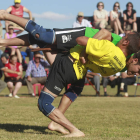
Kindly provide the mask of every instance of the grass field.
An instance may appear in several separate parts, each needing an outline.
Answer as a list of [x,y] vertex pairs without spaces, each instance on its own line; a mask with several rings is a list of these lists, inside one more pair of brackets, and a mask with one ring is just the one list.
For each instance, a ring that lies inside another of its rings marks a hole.
[[[95,97],[95,92],[91,86],[86,86],[82,94],[83,96],[77,98],[77,99],[71,106],[65,114],[68,119],[77,127],[87,135],[83,138],[62,138],[60,133],[54,132],[47,129],[47,125],[49,124],[50,120],[43,115],[37,108],[37,103],[38,97],[30,97],[27,93],[27,87],[22,87],[19,92],[18,95],[23,98],[17,99],[5,97],[3,96],[9,93],[6,88],[1,94],[0,101],[0,140],[65,140],[63,139],[70,140],[114,140],[140,140],[140,100],[139,96],[135,97],[115,97],[116,89],[111,89],[108,85],[108,93],[112,97]],[[135,88],[134,86],[129,86],[129,95],[133,96]],[[53,105],[57,107],[62,96],[56,98]],[[103,95],[102,86],[101,88],[101,95]],[[139,90],[136,94],[140,95]]]

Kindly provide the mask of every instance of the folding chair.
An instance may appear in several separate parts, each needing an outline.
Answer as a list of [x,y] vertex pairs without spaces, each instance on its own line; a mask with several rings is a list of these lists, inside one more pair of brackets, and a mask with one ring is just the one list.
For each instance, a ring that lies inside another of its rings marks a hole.
[[136,87],[134,96],[136,97],[136,95],[137,89],[140,84],[140,77],[136,77],[138,78],[136,84],[135,85]]

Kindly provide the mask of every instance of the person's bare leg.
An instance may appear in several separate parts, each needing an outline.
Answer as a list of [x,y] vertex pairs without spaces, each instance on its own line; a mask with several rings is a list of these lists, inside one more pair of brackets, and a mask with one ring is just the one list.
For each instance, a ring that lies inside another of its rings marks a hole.
[[[69,129],[70,134],[69,134],[64,137],[81,137],[85,136],[85,134],[75,127],[63,114],[59,109],[54,109],[54,110],[48,117],[53,121],[61,125],[67,129],[68,131]],[[46,88],[44,88],[44,91],[50,94],[54,97],[56,98],[58,96],[54,94]]]
[[133,30],[136,31],[137,31],[137,23],[135,21],[133,24]]
[[[19,17],[8,13],[4,10],[0,10],[0,20],[11,21],[17,24],[24,29],[25,29],[25,27],[27,23],[29,20],[28,20],[24,18]],[[56,39],[55,37],[53,45],[54,44],[56,44]],[[36,34],[36,38],[39,38],[39,34]]]
[[15,86],[15,88],[13,92],[13,96],[15,96],[20,88],[21,88],[22,84],[21,82],[17,82]]
[[[64,114],[66,110],[67,110],[71,103],[71,100],[67,97],[64,95],[62,98],[60,103],[58,109]],[[69,132],[65,130],[62,126],[58,124],[53,121],[48,125],[48,129],[52,130],[50,131],[55,131],[59,132],[63,134],[68,134]],[[46,58],[50,65],[52,65],[54,61],[57,54],[56,53],[58,52],[51,52],[43,51],[44,54]]]
[[[63,95],[63,97],[61,99],[60,103],[58,107],[58,108],[64,115],[65,112],[71,104],[72,102],[67,96]],[[56,124],[53,120],[48,126],[48,130],[49,128],[50,130],[59,132],[63,134],[67,134],[70,133],[63,128],[65,127],[63,127],[57,123]]]
[[8,13],[4,10],[0,10],[0,20],[3,20],[8,21],[6,20],[11,21],[17,24],[23,28],[25,27],[27,22],[28,22],[28,20],[14,15]]
[[123,29],[122,31],[121,23],[117,17],[116,21],[119,29],[121,33],[124,33]]
[[28,34],[24,35],[22,35],[18,37],[9,39],[0,39],[0,45],[1,47],[12,46],[29,46],[30,45],[28,39]]
[[114,26],[115,34],[119,35],[117,34],[119,33],[118,28],[117,23],[118,22],[114,21]]
[[51,52],[43,51],[45,57],[50,65],[52,65],[56,57],[57,53],[58,52]]
[[10,93],[13,93],[13,83],[11,82],[7,82],[7,86],[8,88]]

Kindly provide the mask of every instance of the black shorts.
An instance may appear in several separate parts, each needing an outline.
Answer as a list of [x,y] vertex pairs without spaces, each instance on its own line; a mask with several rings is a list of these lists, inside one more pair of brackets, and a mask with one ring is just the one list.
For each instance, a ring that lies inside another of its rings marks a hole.
[[6,77],[4,81],[7,83],[8,82],[13,82],[15,85],[17,82],[21,82],[22,84],[22,79],[21,78],[17,80],[15,77]]
[[[71,48],[75,46],[76,44],[77,46],[76,38],[81,36],[85,36],[85,31],[86,27],[81,27],[77,28],[73,28],[59,29],[52,29],[55,31],[57,43],[57,48],[60,52],[63,51],[69,51],[70,49]],[[28,37],[30,45],[36,44],[41,48],[43,48],[47,47],[47,43],[42,42],[37,40],[30,34],[29,33]],[[47,29],[45,30],[50,30],[48,29]]]
[[69,59],[68,55],[62,54],[57,54],[57,55],[54,62],[52,66],[48,77],[46,82],[45,87],[53,93],[57,95],[59,95],[59,94],[62,90],[67,84],[73,83],[77,81],[77,78],[75,72],[73,68],[73,64],[71,60]]
[[69,51],[70,49],[71,48],[75,46],[76,44],[77,46],[76,38],[81,36],[85,36],[85,31],[86,27],[80,27],[78,28],[74,28],[58,29],[54,29],[56,35],[57,45],[57,49],[61,51]]

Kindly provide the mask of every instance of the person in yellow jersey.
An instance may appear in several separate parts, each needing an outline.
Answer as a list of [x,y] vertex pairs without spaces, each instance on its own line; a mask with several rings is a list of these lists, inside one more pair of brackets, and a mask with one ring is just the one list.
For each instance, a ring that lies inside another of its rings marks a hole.
[[[62,126],[70,132],[63,131],[62,133],[67,134],[65,137],[82,137],[86,135],[73,125],[63,114],[66,110],[70,104],[67,104],[66,108],[64,106],[58,109],[53,106],[52,103],[62,90],[65,85],[71,83],[74,85],[81,86],[79,85],[84,83],[79,81],[84,78],[87,69],[89,69],[107,76],[115,73],[124,69],[126,65],[128,69],[128,74],[140,74],[140,52],[136,53],[139,49],[138,44],[139,46],[139,37],[136,32],[132,34],[129,34],[124,37],[118,42],[117,46],[110,42],[106,40],[100,40],[92,38],[84,37],[80,37],[76,39],[78,45],[80,45],[79,48],[76,46],[70,50],[70,53],[66,54],[59,53],[54,56],[52,67],[44,88],[39,97],[38,102],[38,106],[41,112],[46,116],[55,122],[60,124],[61,129],[60,127],[58,131],[62,130]],[[86,63],[84,64],[80,62],[80,54],[85,51],[85,57]],[[24,38],[17,38],[21,45],[25,45],[28,40],[24,40]],[[0,19],[5,19],[10,15],[0,12]],[[20,19],[21,24],[20,25],[24,28],[28,21]],[[133,53],[135,53],[127,61],[126,57]],[[0,44],[4,46],[4,39]],[[63,105],[65,104],[65,100],[63,100]],[[13,42],[15,46],[17,42]]]

